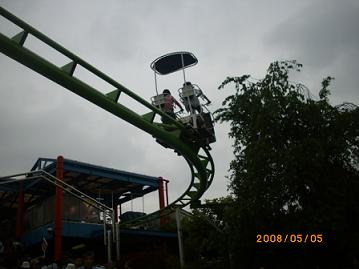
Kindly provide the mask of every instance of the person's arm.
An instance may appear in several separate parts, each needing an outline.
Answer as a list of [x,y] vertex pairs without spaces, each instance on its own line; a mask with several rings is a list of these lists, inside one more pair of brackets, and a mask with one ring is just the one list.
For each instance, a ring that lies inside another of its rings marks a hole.
[[174,103],[181,109],[179,110],[183,110],[183,109],[180,103],[173,97],[172,96]]
[[201,89],[195,89],[195,92],[196,96],[201,98],[206,101],[207,101],[207,104],[206,105],[210,104],[211,102],[205,95]]
[[207,101],[207,104],[206,105],[210,104],[211,102],[207,97],[207,95],[206,97],[202,90],[197,90],[197,94],[196,92],[197,97],[203,98],[202,99]]
[[208,96],[206,96],[202,93],[203,98],[206,99],[207,103],[208,106],[211,102],[207,97]]

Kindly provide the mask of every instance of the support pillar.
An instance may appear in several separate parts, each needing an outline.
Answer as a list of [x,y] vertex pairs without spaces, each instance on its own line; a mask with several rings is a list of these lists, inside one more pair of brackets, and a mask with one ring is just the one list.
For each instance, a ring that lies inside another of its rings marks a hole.
[[19,239],[22,233],[23,224],[24,214],[24,197],[23,182],[20,182],[19,185],[18,204],[17,210],[16,227],[16,238]]
[[[56,186],[55,203],[55,217],[54,238],[54,260],[58,262],[61,258],[62,254],[62,212],[63,194],[62,189],[58,186]],[[56,177],[61,180],[63,180],[64,170],[64,159],[61,155],[57,157],[56,170]],[[60,184],[59,180],[56,182]]]
[[119,223],[116,223],[116,230],[115,228],[116,236],[116,254],[117,262],[121,261],[120,260],[120,228]]
[[170,204],[169,203],[168,196],[168,182],[170,181],[166,180],[165,181],[165,186],[166,200],[166,205]]
[[182,236],[182,230],[181,217],[180,208],[176,208],[176,215],[177,233],[178,239],[179,251],[180,267],[183,268],[184,268],[184,256]]
[[[164,183],[164,179],[161,177],[158,178],[159,182],[159,189],[158,187],[159,195],[159,206],[160,210],[164,208],[165,206],[165,200]],[[161,225],[165,224],[165,220],[164,216],[161,215],[160,218],[160,225]]]

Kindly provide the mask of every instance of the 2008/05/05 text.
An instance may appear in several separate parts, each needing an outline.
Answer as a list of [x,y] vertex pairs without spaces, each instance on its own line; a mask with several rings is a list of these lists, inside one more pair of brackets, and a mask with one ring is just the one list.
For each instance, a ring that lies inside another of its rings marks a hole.
[[287,243],[323,243],[323,234],[257,234],[256,239],[256,243],[263,244]]

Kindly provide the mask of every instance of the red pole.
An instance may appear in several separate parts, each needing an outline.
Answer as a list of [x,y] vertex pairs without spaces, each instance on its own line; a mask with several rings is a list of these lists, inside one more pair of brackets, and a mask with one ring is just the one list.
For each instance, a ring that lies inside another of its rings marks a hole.
[[23,220],[24,214],[24,197],[23,182],[20,182],[19,186],[18,203],[17,211],[16,228],[16,238],[19,239],[22,233]]
[[[159,190],[158,188],[159,194],[159,204],[160,210],[164,208],[165,206],[165,202],[164,183],[164,179],[161,177],[158,178],[159,182]],[[164,216],[160,216],[160,225],[163,225],[165,222]]]
[[168,182],[170,181],[166,180],[165,181],[165,185],[166,199],[166,204],[167,206],[169,202],[168,199]]
[[[57,261],[61,259],[62,251],[62,209],[63,193],[61,188],[57,186],[56,185],[55,204],[55,221],[54,238],[54,260]],[[56,170],[56,177],[61,180],[63,180],[64,170],[64,159],[61,155],[57,157]],[[59,183],[58,180],[57,183]]]

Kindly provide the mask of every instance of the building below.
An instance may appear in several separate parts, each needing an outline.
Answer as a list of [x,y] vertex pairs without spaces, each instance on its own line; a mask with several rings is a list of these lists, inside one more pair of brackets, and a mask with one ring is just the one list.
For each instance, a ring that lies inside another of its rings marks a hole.
[[176,233],[162,231],[163,224],[161,218],[134,229],[119,229],[118,223],[146,214],[142,212],[122,212],[122,204],[156,191],[159,193],[159,204],[161,209],[168,203],[167,186],[168,181],[161,178],[122,171],[67,159],[60,156],[56,159],[39,158],[29,172],[15,176],[2,177],[0,181],[0,212],[1,229],[0,238],[3,243],[18,240],[26,248],[30,255],[37,256],[45,255],[49,260],[60,260],[68,256],[76,256],[85,251],[93,250],[100,259],[105,260],[111,257],[130,257],[142,252],[169,249],[176,249],[177,239]]

